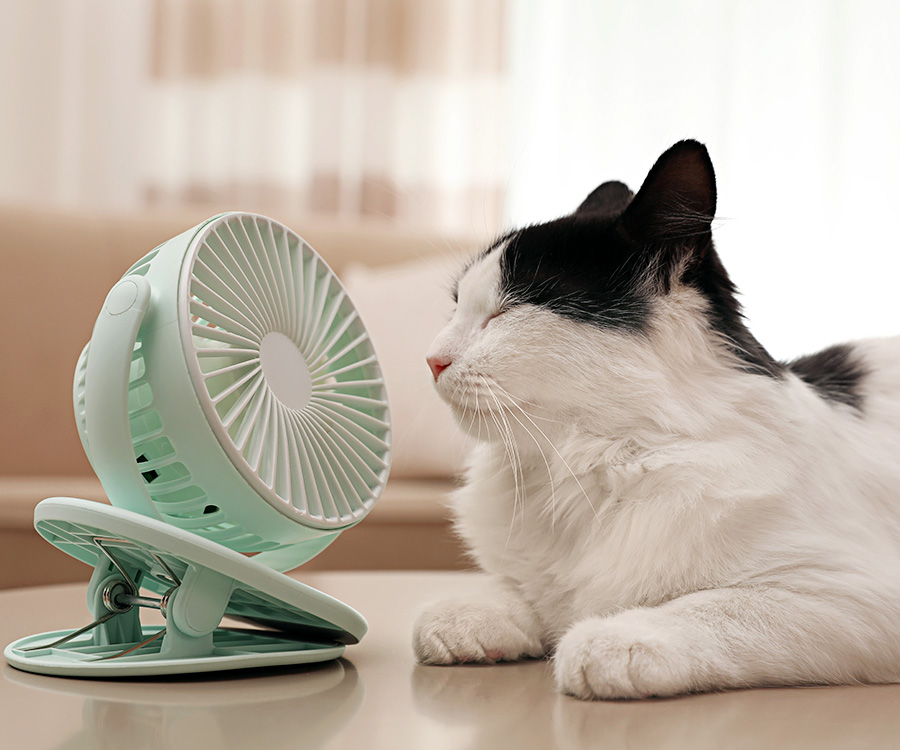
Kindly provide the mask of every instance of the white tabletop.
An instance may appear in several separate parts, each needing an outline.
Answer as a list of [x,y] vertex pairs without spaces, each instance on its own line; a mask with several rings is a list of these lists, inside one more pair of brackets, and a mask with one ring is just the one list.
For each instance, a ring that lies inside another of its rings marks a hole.
[[[198,748],[376,748],[441,750],[445,748],[653,748],[666,750],[708,748],[900,748],[900,686],[754,690],[635,702],[581,702],[555,693],[546,661],[491,666],[425,667],[415,664],[410,645],[411,622],[422,604],[445,594],[458,592],[478,581],[473,573],[362,573],[298,574],[299,579],[352,605],[367,617],[371,629],[359,645],[349,647],[343,659],[325,665],[138,681],[99,681],[47,677],[20,672],[4,664],[0,689],[3,748],[114,748],[118,750]],[[82,584],[0,591],[0,639],[2,645],[23,635],[84,625],[89,621]]]

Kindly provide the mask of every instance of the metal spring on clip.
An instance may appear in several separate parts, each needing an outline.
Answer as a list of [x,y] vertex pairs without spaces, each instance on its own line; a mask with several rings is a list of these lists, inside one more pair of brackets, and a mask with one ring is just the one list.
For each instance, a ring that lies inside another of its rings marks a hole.
[[[54,648],[64,644],[116,617],[129,611],[135,606],[147,608],[158,609],[165,619],[167,615],[168,604],[172,594],[181,584],[180,580],[163,559],[151,551],[144,549],[161,568],[173,586],[158,599],[139,595],[138,587],[125,568],[107,545],[140,548],[134,543],[124,539],[97,536],[92,541],[117,570],[123,578],[108,583],[101,593],[102,602],[107,612],[89,624],[51,643],[22,649],[24,651],[33,651]],[[116,654],[99,658],[95,661],[114,659],[136,650],[164,635],[165,627],[147,639]]]

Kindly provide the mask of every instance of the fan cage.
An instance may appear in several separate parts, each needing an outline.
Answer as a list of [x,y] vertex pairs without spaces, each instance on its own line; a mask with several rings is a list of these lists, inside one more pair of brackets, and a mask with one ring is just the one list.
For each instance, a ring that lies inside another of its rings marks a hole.
[[[325,527],[339,527],[358,521],[371,509],[386,481],[390,449],[390,426],[384,381],[367,331],[337,277],[308,244],[281,225],[258,215],[228,215],[205,226],[186,256],[179,299],[182,339],[194,388],[213,431],[239,471],[258,492],[281,511]],[[298,382],[306,378],[307,393],[286,400],[266,370],[264,340],[277,334],[296,346],[296,370],[282,375]]]

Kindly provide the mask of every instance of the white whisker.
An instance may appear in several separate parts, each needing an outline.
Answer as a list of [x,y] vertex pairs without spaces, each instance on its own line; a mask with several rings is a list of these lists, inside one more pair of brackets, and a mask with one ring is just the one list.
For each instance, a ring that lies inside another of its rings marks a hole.
[[520,493],[519,476],[517,468],[517,464],[513,454],[513,448],[508,437],[505,434],[497,416],[496,412],[489,410],[488,412],[494,422],[505,448],[513,472],[514,486],[513,512],[511,518],[503,553],[505,558],[511,538],[517,511],[519,504]]
[[[509,415],[518,423],[535,444],[545,465],[550,485],[551,499],[550,497],[551,519],[551,528],[555,528],[556,492],[554,479],[552,470],[543,448],[540,443],[534,435],[527,427],[513,412],[509,411]],[[510,394],[498,384],[493,384],[497,388],[511,400],[511,404],[525,414],[524,409],[520,406],[512,401]],[[493,395],[493,390],[488,380],[483,376],[479,376],[488,390]],[[502,410],[503,404],[495,397],[495,401]]]
[[525,417],[540,434],[556,454],[560,461],[567,470],[574,480],[595,516],[596,520],[600,520],[600,515],[591,500],[576,474],[554,444],[536,422],[521,407],[520,410]]

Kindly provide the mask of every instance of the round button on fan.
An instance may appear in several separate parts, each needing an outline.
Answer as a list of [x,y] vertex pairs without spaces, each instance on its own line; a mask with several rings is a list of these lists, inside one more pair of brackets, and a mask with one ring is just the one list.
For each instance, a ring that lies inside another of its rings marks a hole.
[[110,292],[107,297],[106,304],[106,308],[109,314],[114,315],[120,315],[126,312],[132,308],[137,300],[138,296],[138,289],[137,285],[133,280],[125,279],[117,284]]

